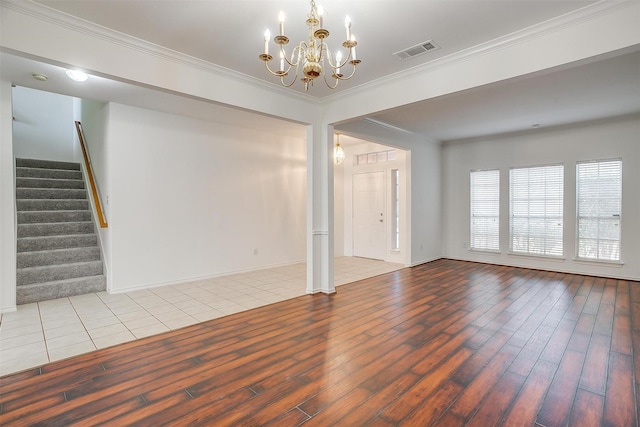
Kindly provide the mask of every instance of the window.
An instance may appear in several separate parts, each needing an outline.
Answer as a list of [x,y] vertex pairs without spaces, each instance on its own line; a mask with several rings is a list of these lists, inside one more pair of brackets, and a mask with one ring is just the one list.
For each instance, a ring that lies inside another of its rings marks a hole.
[[392,240],[391,249],[394,250],[399,250],[400,248],[400,185],[399,169],[392,169],[391,174],[392,190],[391,194],[392,200],[392,235],[391,242]]
[[510,169],[510,249],[512,253],[562,257],[563,253],[563,178],[564,170],[563,165],[549,165],[546,166]]
[[376,152],[357,155],[355,158],[356,160],[356,165],[362,165],[370,163],[376,163],[383,162],[392,161],[396,159],[395,150],[387,150],[389,151]]
[[499,184],[500,179],[499,170],[479,170],[471,172],[470,176],[471,210],[470,214],[471,222],[470,248],[474,250],[489,251],[499,251],[499,195],[500,191]]
[[621,211],[622,183],[621,160],[578,162],[576,170],[577,192],[577,254],[578,258],[607,261],[620,261]]

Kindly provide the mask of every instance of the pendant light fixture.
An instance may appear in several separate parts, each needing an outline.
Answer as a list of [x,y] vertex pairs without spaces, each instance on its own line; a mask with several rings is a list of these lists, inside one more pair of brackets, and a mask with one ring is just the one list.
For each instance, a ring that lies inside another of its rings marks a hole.
[[334,148],[334,165],[338,165],[342,164],[345,158],[345,153],[339,142],[340,136],[338,133],[337,137],[337,141],[336,144]]
[[[340,80],[348,80],[355,74],[356,66],[362,61],[356,58],[357,41],[351,31],[351,20],[347,14],[345,21],[346,39],[342,44],[343,50],[337,48],[332,54],[325,40],[329,37],[329,31],[324,28],[324,12],[321,6],[316,5],[315,1],[311,0],[311,10],[307,16],[306,23],[308,27],[308,39],[298,42],[288,57],[284,47],[289,43],[289,38],[285,36],[284,27],[285,18],[284,13],[280,11],[279,22],[279,33],[273,39],[277,46],[276,71],[268,65],[273,58],[269,53],[270,32],[267,28],[264,34],[264,52],[258,56],[264,62],[267,70],[272,75],[279,77],[283,86],[290,87],[300,77],[306,92],[316,78],[321,76],[328,87],[334,89],[338,84]],[[342,73],[349,67],[348,73]]]

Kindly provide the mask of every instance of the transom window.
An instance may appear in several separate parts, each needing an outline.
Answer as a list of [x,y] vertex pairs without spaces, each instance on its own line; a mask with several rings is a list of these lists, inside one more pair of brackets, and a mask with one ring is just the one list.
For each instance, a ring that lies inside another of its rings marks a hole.
[[362,165],[372,163],[376,163],[383,162],[392,161],[396,160],[396,154],[395,150],[388,150],[386,151],[374,152],[357,155],[355,158],[356,165]]

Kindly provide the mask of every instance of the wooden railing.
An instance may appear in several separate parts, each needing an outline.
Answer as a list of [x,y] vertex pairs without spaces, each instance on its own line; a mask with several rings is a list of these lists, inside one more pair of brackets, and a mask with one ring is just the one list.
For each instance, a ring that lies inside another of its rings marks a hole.
[[101,228],[107,228],[108,226],[102,207],[96,183],[94,177],[91,163],[85,143],[81,122],[75,120],[75,123],[84,159],[86,169],[91,189],[99,223]]

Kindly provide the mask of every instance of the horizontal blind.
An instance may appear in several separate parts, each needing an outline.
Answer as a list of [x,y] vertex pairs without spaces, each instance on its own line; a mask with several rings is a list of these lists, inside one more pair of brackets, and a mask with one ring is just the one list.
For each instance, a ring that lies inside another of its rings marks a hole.
[[471,171],[470,177],[471,209],[471,225],[470,248],[476,250],[495,251],[499,251],[499,195],[500,191],[499,184],[499,170],[479,170],[477,171]]
[[563,165],[549,165],[536,167],[510,169],[510,250],[515,253],[551,256],[563,256],[563,203],[564,169]]
[[622,160],[608,160],[578,163],[576,169],[577,186],[578,258],[611,261],[620,261],[622,182]]

